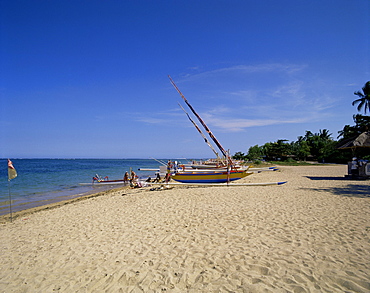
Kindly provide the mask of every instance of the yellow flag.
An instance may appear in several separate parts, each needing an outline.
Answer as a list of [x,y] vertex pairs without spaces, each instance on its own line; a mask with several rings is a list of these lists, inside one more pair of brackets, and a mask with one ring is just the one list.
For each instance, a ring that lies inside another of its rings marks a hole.
[[10,180],[15,178],[16,176],[17,178],[17,173],[14,167],[13,166],[12,161],[11,163],[10,159],[8,159],[8,181],[10,181]]

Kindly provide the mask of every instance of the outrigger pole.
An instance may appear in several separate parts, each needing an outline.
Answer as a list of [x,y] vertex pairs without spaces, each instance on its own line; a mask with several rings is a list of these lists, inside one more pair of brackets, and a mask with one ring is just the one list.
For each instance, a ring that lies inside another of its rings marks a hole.
[[221,186],[259,186],[278,185],[282,185],[287,183],[289,181],[284,181],[282,182],[268,182],[242,183],[194,183],[181,183],[177,182],[161,183],[149,183],[152,185],[156,185],[169,186],[173,185],[174,186]]
[[160,160],[156,159],[152,157],[150,158],[160,163],[161,165],[166,166],[167,166],[167,163],[164,162]]
[[225,150],[221,145],[208,127],[194,109],[181,92],[174,82],[170,76],[169,74],[168,76],[169,78],[171,83],[178,92],[188,106],[196,117],[197,117],[199,121],[205,129],[208,134],[212,139],[222,153],[225,158],[231,163],[230,160],[231,162],[230,158]]
[[218,159],[219,157],[219,155],[212,145],[210,143],[207,138],[203,133],[199,127],[192,119],[190,116],[181,105],[182,104],[178,103],[182,110],[184,111],[188,118],[193,124],[198,131],[200,133],[204,140],[207,144],[212,150],[216,156]]

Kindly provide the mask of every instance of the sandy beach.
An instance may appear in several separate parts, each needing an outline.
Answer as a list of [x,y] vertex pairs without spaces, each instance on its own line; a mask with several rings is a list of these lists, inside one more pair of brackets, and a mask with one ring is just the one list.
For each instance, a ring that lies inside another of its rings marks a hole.
[[0,292],[245,292],[370,292],[370,180],[360,181],[344,179],[348,167],[341,165],[327,166],[281,167],[279,171],[258,173],[247,177],[240,182],[257,182],[288,181],[285,185],[230,187],[177,187],[170,189],[151,191],[147,188],[137,189],[119,189],[96,196],[46,209],[19,214],[11,223],[3,219],[0,225]]

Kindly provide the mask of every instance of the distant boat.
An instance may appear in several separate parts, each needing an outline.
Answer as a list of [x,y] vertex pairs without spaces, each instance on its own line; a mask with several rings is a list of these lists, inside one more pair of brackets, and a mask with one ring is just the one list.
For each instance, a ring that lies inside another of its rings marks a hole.
[[200,172],[196,171],[192,172],[178,172],[171,175],[171,179],[172,179],[178,182],[185,183],[225,183],[233,181],[238,180],[254,173],[244,170],[232,170],[230,171],[218,171]]
[[91,184],[96,184],[100,185],[105,184],[128,184],[128,182],[121,179],[122,180],[110,180],[96,181]]
[[100,185],[105,184],[109,185],[116,184],[128,184],[128,180],[121,179],[113,180],[109,180],[107,176],[103,178],[97,174],[93,177],[92,184],[95,184]]
[[130,183],[123,181],[125,180],[106,180],[104,181],[98,181],[87,183],[78,183],[81,185],[127,185]]

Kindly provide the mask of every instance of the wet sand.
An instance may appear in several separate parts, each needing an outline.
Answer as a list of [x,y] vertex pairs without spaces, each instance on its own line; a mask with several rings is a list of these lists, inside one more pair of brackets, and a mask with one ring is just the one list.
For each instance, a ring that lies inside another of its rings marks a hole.
[[370,181],[357,181],[344,179],[348,167],[342,165],[283,167],[279,171],[256,174],[244,178],[241,182],[257,182],[288,181],[285,185],[232,187],[176,187],[171,189],[151,191],[147,188],[137,189],[118,189],[98,195],[20,213],[11,223],[4,217],[0,226],[0,291],[7,292],[252,292],[370,292],[370,278]]

